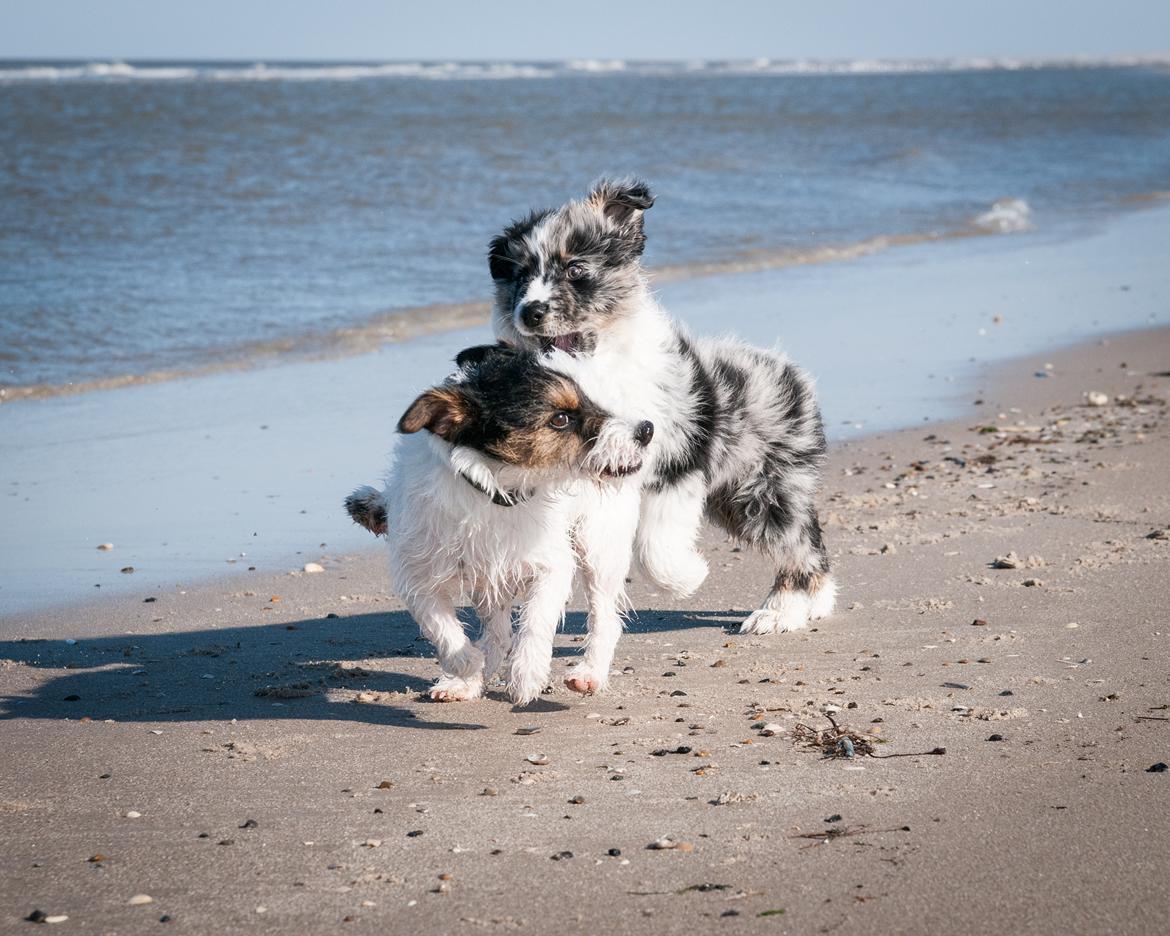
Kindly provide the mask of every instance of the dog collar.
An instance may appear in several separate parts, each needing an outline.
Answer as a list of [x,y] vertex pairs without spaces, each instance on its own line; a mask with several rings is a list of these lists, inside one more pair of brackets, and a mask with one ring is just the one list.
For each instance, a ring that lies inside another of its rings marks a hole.
[[456,473],[470,485],[484,495],[490,497],[491,501],[498,506],[505,507],[510,507],[525,501],[531,496],[531,492],[511,491],[497,491],[493,492],[466,474],[461,471]]

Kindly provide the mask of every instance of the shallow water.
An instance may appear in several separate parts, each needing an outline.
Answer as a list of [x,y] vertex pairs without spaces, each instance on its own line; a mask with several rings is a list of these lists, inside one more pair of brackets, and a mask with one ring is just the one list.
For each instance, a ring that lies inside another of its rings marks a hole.
[[387,310],[440,326],[459,320],[447,306],[488,295],[485,243],[505,221],[535,205],[557,204],[602,174],[641,173],[661,196],[648,218],[650,266],[679,270],[826,258],[825,248],[982,230],[975,222],[999,198],[1024,199],[1039,230],[1055,232],[1151,191],[1170,188],[1170,72],[1162,62],[1086,67],[1033,67],[1028,63],[762,63],[391,64],[279,65],[0,63],[0,386],[59,385],[136,374],[197,369],[264,355],[334,348],[343,329],[347,351],[378,344]]

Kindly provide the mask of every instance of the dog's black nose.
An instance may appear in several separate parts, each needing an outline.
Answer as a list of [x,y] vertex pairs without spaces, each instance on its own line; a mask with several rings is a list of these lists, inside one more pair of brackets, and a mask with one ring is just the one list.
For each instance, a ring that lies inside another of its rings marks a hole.
[[654,433],[654,427],[652,422],[648,421],[642,421],[636,426],[634,434],[635,441],[645,448],[650,442]]
[[521,307],[520,314],[521,320],[527,328],[534,329],[538,327],[546,316],[549,310],[547,302],[541,301],[533,301],[525,304]]

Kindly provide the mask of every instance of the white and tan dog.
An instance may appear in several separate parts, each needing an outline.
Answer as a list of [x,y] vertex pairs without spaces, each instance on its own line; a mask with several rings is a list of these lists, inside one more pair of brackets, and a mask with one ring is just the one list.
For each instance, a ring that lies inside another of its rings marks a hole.
[[[541,354],[496,345],[468,349],[457,357],[458,373],[415,399],[398,424],[404,438],[383,491],[362,487],[345,501],[353,520],[379,534],[388,532],[392,585],[436,651],[443,674],[429,692],[434,700],[453,701],[477,698],[507,658],[507,692],[516,703],[528,703],[548,686],[555,632],[579,571],[588,599],[588,637],[584,658],[569,670],[565,685],[581,693],[604,690],[621,630],[624,593],[639,512],[640,482],[637,476],[654,430],[651,422],[618,418],[598,402],[603,394],[589,363],[558,351]],[[465,596],[473,602],[484,629],[480,640],[470,642],[455,609]],[[513,606],[521,605],[513,640]]]

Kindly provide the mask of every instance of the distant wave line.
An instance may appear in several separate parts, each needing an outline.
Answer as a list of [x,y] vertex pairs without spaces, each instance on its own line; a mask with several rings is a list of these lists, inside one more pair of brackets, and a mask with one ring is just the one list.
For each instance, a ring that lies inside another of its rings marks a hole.
[[706,60],[657,62],[616,59],[578,59],[561,62],[459,61],[413,61],[374,63],[181,63],[145,62],[135,64],[120,60],[67,63],[0,62],[0,83],[71,81],[75,82],[182,81],[353,81],[401,78],[444,80],[541,79],[565,76],[664,75],[749,75],[770,76],[904,74],[950,72],[1149,67],[1170,67],[1170,53],[1097,57],[1042,57],[1032,58],[976,57],[937,59],[861,59],[841,60],[799,59]]

